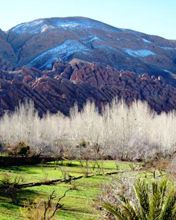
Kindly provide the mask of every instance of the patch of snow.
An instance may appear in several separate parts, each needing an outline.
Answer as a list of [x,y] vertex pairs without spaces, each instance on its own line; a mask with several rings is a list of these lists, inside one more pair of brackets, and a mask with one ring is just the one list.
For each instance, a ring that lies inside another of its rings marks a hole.
[[83,42],[88,48],[92,49],[97,47],[97,45],[101,45],[103,41],[102,39],[95,35],[90,35],[87,37],[83,37],[80,39],[82,43]]
[[22,34],[26,32],[30,33],[31,34],[35,34],[41,31],[41,27],[43,26],[43,22],[45,21],[42,20],[36,20],[36,21],[24,23],[22,24],[20,24],[13,28],[12,28],[11,32],[12,31],[18,34]]
[[160,47],[161,49],[168,50],[175,50],[176,48],[172,47]]
[[51,25],[57,28],[67,28],[65,29],[70,28],[74,28],[80,25],[78,24],[80,23],[76,22],[67,20],[54,18],[49,21]]
[[152,42],[144,38],[141,39],[146,43],[150,43],[148,44],[152,43]]
[[96,41],[102,41],[101,38],[97,37],[99,36],[94,35],[93,36],[85,37],[86,38],[81,38],[81,40],[85,43],[90,43]]
[[87,47],[75,40],[66,40],[65,42],[59,45],[44,52],[38,56],[29,63],[30,66],[33,66],[37,64],[43,63],[43,66],[39,68],[46,67],[50,67],[53,62],[59,59],[60,60],[67,60],[68,57],[73,54],[77,52],[80,52],[85,53],[90,50]]
[[54,29],[55,27],[51,25],[44,24],[41,28],[40,32],[41,30],[41,34],[43,32],[45,32],[51,29]]
[[89,42],[97,41],[101,41],[102,40],[98,37],[96,36],[91,37],[88,41]]
[[54,28],[70,29],[74,29],[72,30],[79,29],[100,29],[105,31],[118,32],[120,31],[121,32],[122,30],[105,24],[100,22],[89,19],[84,18],[84,19],[65,18],[54,18],[50,19],[42,19],[30,22],[28,22],[18,25],[10,30],[15,33],[20,34],[26,33],[35,34],[46,31],[44,30],[46,29],[41,26],[46,25],[47,25],[50,27]]
[[81,20],[83,19],[77,20],[72,20],[74,21],[69,20],[65,19],[67,20],[62,19],[64,20],[58,19],[54,19],[51,21],[52,25],[53,25],[59,28],[68,29],[91,29],[91,28],[95,29],[108,30],[113,28],[109,28],[109,26],[102,23],[97,22],[92,20],[87,19]]
[[72,28],[78,27],[80,25],[78,24],[72,24],[68,23],[70,24],[62,24],[61,27]]
[[146,57],[156,55],[155,53],[149,50],[145,49],[135,50],[127,48],[124,48],[124,51],[129,55],[135,57]]
[[168,73],[172,73],[172,72],[166,69],[163,70]]

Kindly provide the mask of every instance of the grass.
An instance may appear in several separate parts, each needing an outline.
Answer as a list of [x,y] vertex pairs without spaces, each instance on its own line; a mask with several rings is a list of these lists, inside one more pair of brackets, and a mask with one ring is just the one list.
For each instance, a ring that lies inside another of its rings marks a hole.
[[[57,196],[62,196],[67,189],[72,188],[67,194],[65,198],[61,201],[64,205],[61,211],[59,211],[57,215],[57,219],[61,219],[66,220],[70,219],[72,220],[77,219],[84,220],[93,219],[95,220],[100,218],[98,209],[96,209],[97,205],[97,199],[101,191],[101,186],[111,180],[111,176],[95,176],[90,178],[84,178],[80,179],[68,184],[63,183],[61,184],[34,187],[23,189],[19,196],[20,199],[20,205],[12,205],[10,198],[4,196],[0,196],[0,220],[20,220],[24,219],[20,212],[20,207],[21,203],[22,203],[28,200],[47,198],[52,191],[54,190]],[[47,164],[35,166],[23,166],[4,168],[0,168],[0,179],[2,179],[4,175],[9,175],[10,178],[21,177],[23,178],[23,183],[34,182],[55,179],[59,178],[63,178],[63,174],[77,176],[84,174],[87,170],[91,173],[96,173],[101,172],[98,168],[92,168],[96,165],[94,161],[90,161],[88,164],[88,168],[85,167],[85,162],[81,163],[78,161],[64,161],[62,162],[52,162]],[[129,176],[128,172],[137,173],[131,169],[131,163],[126,162],[102,161],[97,162],[102,166],[101,171],[105,172],[105,173],[117,170],[126,172]]]

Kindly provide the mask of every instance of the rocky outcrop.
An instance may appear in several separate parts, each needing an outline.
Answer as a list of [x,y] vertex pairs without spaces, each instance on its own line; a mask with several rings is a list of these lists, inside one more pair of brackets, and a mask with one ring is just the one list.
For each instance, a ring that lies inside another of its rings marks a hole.
[[124,100],[129,104],[136,100],[147,101],[151,107],[153,109],[159,113],[163,110],[167,112],[176,108],[176,88],[167,83],[164,78],[160,76],[158,77],[147,75],[149,74],[137,75],[133,72],[125,71],[117,71],[116,69],[109,66],[98,65],[94,63],[87,63],[78,61],[69,63],[57,62],[53,65],[53,70],[46,70],[42,71],[35,68],[23,68],[13,71],[8,71],[0,70],[0,115],[3,115],[7,111],[13,112],[19,104],[29,99],[33,101],[37,110],[41,116],[47,112],[55,113],[60,111],[66,115],[68,115],[71,107],[73,107],[77,103],[80,110],[88,100],[94,102],[98,106],[100,111],[103,105],[109,103],[115,98]]

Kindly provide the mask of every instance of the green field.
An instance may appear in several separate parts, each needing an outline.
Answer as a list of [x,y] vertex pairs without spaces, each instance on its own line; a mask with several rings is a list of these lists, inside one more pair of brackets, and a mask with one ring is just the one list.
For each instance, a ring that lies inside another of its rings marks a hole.
[[[92,161],[87,164],[87,167],[85,162],[75,161],[65,161],[63,162],[54,162],[46,164],[33,166],[23,166],[4,168],[0,168],[0,175],[1,181],[5,176],[11,179],[20,178],[22,183],[37,182],[50,180],[55,179],[64,178],[64,176],[77,176],[84,175],[84,177],[78,180],[73,181],[70,183],[63,183],[52,185],[45,185],[34,187],[26,188],[21,190],[17,195],[20,202],[16,205],[12,203],[11,198],[7,195],[0,195],[0,220],[17,220],[24,219],[21,213],[24,208],[22,208],[26,201],[38,201],[42,199],[46,199],[54,190],[57,197],[62,196],[67,189],[70,189],[65,196],[61,202],[63,205],[62,209],[57,212],[56,219],[62,219],[66,220],[70,219],[74,220],[78,219],[82,220],[95,219],[100,219],[100,214],[97,208],[98,204],[98,197],[101,192],[102,185],[111,181],[112,178],[118,176],[119,178],[122,173],[126,173],[127,176],[137,175],[139,172],[135,171],[135,167],[139,165],[126,162],[104,161],[98,161],[98,163]],[[108,175],[98,175],[108,173],[116,170],[120,174]],[[96,176],[86,178],[86,175],[91,175],[89,174],[93,174]],[[142,173],[145,171],[139,171]]]

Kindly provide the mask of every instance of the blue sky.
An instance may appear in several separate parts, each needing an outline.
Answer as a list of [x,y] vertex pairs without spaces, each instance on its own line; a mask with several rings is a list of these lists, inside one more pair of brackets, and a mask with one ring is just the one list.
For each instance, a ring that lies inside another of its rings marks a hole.
[[94,19],[99,20],[117,27],[131,29],[143,32],[145,33],[159,35],[171,39],[176,39],[176,0],[0,0],[0,29],[6,30],[20,23],[33,20],[38,18],[53,17],[81,16],[89,17]]

